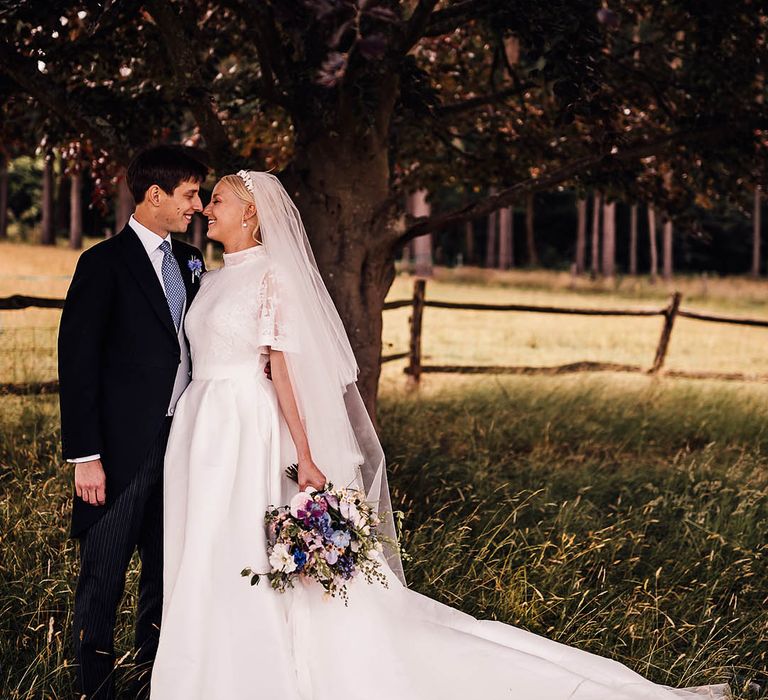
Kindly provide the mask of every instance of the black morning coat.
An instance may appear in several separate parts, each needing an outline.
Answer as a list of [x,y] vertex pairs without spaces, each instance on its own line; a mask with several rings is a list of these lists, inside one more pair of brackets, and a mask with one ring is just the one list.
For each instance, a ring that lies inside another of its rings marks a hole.
[[[75,495],[72,515],[71,536],[78,537],[97,520],[130,482],[163,426],[181,358],[178,337],[162,287],[144,247],[133,229],[127,225],[119,234],[98,244],[82,253],[67,294],[58,336],[58,354],[63,457],[68,460],[100,453],[106,476],[106,506],[91,506]],[[179,265],[186,289],[187,310],[199,288],[200,276],[194,276],[188,262],[194,258],[204,264],[201,252],[193,246],[174,239],[172,249]]]

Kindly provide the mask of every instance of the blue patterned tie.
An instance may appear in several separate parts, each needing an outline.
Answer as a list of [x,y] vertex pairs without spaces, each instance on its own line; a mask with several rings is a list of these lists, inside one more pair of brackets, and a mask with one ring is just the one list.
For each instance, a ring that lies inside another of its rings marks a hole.
[[158,247],[163,251],[164,255],[162,266],[162,274],[167,301],[177,332],[180,326],[181,319],[186,298],[186,290],[178,263],[172,253],[170,242],[166,240]]

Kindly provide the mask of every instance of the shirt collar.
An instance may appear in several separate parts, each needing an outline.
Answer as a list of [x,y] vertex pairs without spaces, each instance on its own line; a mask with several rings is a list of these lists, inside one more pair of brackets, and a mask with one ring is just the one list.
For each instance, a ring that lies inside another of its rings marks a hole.
[[148,255],[152,255],[166,239],[173,248],[171,236],[169,234],[164,238],[155,233],[143,225],[135,219],[132,214],[129,220],[129,225],[137,235]]

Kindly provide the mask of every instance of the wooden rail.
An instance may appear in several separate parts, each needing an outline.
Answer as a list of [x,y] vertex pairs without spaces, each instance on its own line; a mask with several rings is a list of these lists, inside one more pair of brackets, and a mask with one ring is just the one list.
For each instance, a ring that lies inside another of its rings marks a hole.
[[9,297],[0,298],[0,310],[16,310],[34,307],[43,308],[63,308],[64,304],[64,299],[57,299],[19,295],[14,295]]
[[651,309],[637,309],[633,310],[619,309],[598,309],[574,308],[528,305],[498,305],[475,303],[459,303],[424,300],[424,306],[434,308],[462,310],[489,311],[505,311],[532,312],[550,314],[584,315],[589,316],[630,316],[634,317],[655,316],[662,314],[665,310]]
[[55,380],[54,381],[44,382],[12,383],[0,383],[0,396],[5,395],[44,395],[57,393],[59,389],[59,382]]

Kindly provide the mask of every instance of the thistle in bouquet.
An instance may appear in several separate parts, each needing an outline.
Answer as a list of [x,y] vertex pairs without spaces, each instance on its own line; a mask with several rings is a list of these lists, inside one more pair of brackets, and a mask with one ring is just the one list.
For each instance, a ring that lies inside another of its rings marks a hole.
[[[384,543],[389,541],[377,531],[381,520],[371,504],[365,500],[365,494],[355,489],[346,488],[336,489],[329,483],[320,491],[310,488],[295,495],[288,506],[276,507],[270,506],[265,514],[270,572],[266,574],[253,572],[249,567],[242,571],[242,576],[250,576],[252,585],[259,583],[261,577],[266,575],[273,589],[283,592],[292,587],[297,579],[303,582],[315,581],[321,585],[329,596],[340,596],[347,604],[348,598],[346,583],[352,579],[362,575],[369,584],[377,581],[386,587],[387,581],[380,568]],[[285,472],[297,482],[297,466],[292,464]]]

